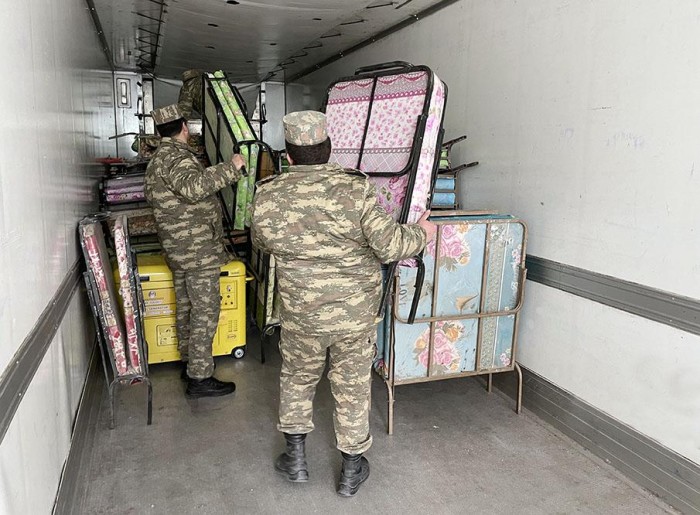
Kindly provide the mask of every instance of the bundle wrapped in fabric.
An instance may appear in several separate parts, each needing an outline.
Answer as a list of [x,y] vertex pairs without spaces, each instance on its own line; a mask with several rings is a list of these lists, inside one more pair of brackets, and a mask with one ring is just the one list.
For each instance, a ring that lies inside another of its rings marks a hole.
[[130,202],[141,202],[145,201],[144,186],[144,180],[145,174],[141,172],[133,175],[125,175],[117,176],[105,179],[103,186],[105,201],[108,204],[116,204]]

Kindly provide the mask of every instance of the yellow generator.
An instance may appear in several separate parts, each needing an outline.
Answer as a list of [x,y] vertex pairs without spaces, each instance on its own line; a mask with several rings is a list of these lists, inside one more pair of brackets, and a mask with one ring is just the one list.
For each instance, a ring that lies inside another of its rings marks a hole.
[[[148,364],[176,361],[180,359],[177,343],[175,314],[176,310],[175,293],[172,274],[161,254],[147,255],[137,255],[137,263],[145,309],[143,326],[148,347]],[[245,291],[246,276],[244,263],[237,261],[232,261],[221,268],[220,286],[221,309],[218,327],[213,343],[213,356],[219,356],[229,354],[238,359],[244,357],[246,344]],[[115,269],[115,283],[119,281],[119,273]]]

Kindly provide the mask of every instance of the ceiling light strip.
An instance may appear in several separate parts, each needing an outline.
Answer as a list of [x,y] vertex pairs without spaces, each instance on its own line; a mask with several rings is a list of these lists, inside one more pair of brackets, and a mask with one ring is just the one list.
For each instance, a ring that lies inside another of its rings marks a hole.
[[364,23],[366,21],[363,19],[359,19],[355,20],[349,21],[341,23],[340,22],[340,26],[347,26],[351,25]]
[[393,2],[386,2],[386,3],[375,5],[370,5],[364,8],[367,9],[373,9],[385,7],[393,6]]

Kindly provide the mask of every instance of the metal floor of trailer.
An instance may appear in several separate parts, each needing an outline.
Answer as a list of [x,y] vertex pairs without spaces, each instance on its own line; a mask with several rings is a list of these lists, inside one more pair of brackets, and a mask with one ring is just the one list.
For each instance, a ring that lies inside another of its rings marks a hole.
[[640,514],[677,513],[529,412],[515,415],[512,401],[496,390],[488,395],[481,381],[471,378],[397,387],[395,435],[386,435],[386,391],[382,381],[375,376],[371,420],[374,444],[367,456],[371,464],[371,477],[354,499],[339,498],[334,490],[340,462],[332,431],[332,400],[327,379],[321,381],[316,399],[315,416],[316,430],[309,436],[307,448],[311,479],[307,484],[289,484],[272,469],[272,460],[283,449],[283,440],[275,428],[280,356],[268,345],[268,362],[260,364],[258,339],[253,336],[245,359],[217,358],[217,377],[236,380],[236,394],[218,399],[186,400],[177,367],[170,364],[151,367],[154,389],[153,426],[145,425],[144,390],[139,386],[119,389],[116,429],[108,430],[108,401],[104,384],[92,410],[95,421],[79,452],[79,474],[69,512],[75,514],[300,514],[312,513],[491,514]]

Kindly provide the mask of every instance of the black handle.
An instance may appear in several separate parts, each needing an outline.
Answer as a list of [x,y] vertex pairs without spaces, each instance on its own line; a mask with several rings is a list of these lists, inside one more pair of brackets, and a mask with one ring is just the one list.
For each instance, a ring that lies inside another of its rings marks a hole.
[[[252,139],[254,140],[243,140],[234,144],[234,153],[240,153],[240,149],[241,145],[245,145],[249,148],[254,145],[257,145],[261,147],[269,153],[271,157],[274,157],[275,151],[271,148],[269,144],[261,140]],[[275,171],[279,172],[278,167],[273,158],[273,166],[275,167]],[[247,176],[247,173],[244,166],[241,171],[243,176]]]
[[455,175],[460,172],[465,170],[465,169],[473,167],[479,165],[479,161],[475,161],[468,164],[463,164],[453,168],[443,170],[439,173],[444,174],[451,174]]
[[464,135],[457,138],[448,141],[442,144],[443,148],[448,150],[455,144],[465,140],[467,137],[467,135]]
[[[240,154],[241,152],[241,147],[240,143],[236,142],[234,142],[233,149],[233,153],[236,154]],[[245,166],[241,167],[240,171],[243,176],[247,176],[247,172],[245,168]]]
[[386,281],[384,282],[384,286],[380,302],[380,304],[377,316],[383,319],[389,292],[392,286],[393,277],[396,269],[397,263],[391,263],[388,268]]
[[365,74],[368,73],[387,70],[392,69],[400,69],[409,68],[413,66],[411,63],[404,61],[390,61],[392,62],[381,63],[358,68],[355,71],[355,75]]
[[407,322],[410,324],[414,323],[421,294],[425,276],[425,266],[422,257],[422,252],[421,255],[415,256],[415,258],[418,264],[418,268],[416,278],[414,289],[414,298],[413,298],[409,315]]
[[[240,154],[241,150],[240,149],[241,146],[239,142],[235,142],[233,150],[234,154]],[[243,177],[247,177],[248,173],[245,166],[242,166],[239,170],[242,176]],[[241,143],[245,143],[247,142],[243,142]]]
[[[437,180],[439,176],[440,167],[439,169],[440,161],[439,155],[438,158],[434,160],[433,168],[431,176],[431,188],[429,192],[427,205],[426,209],[430,209],[432,202]],[[438,151],[441,147],[444,139],[445,129],[441,128],[438,135],[437,147]]]
[[270,145],[261,140],[253,139],[251,140],[243,140],[236,143],[236,147],[235,149],[236,153],[239,153],[240,145],[245,145],[249,147],[253,145],[257,145],[268,151],[271,155],[275,152],[270,146]]

